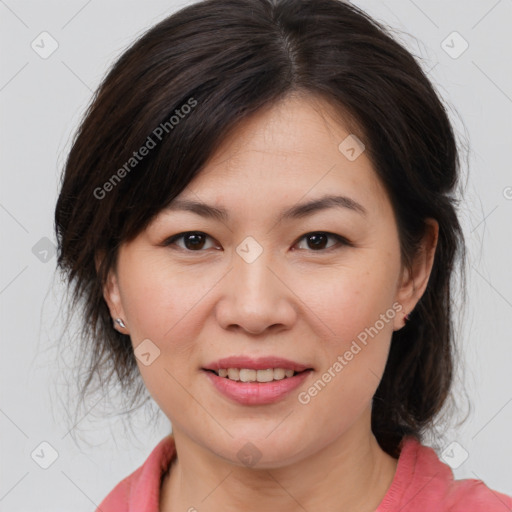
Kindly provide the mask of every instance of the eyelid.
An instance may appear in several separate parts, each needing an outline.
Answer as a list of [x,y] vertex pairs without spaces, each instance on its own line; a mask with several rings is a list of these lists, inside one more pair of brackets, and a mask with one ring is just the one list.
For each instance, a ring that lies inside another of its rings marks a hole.
[[344,246],[348,246],[353,247],[353,244],[349,240],[342,236],[332,232],[326,231],[310,231],[300,236],[294,243],[293,246],[297,245],[301,241],[311,235],[315,235],[320,234],[325,235],[329,238],[336,239],[337,243],[331,246],[324,249],[315,250],[311,249],[299,249],[308,253],[309,253],[322,255],[340,249]]
[[[165,239],[160,243],[158,244],[159,246],[168,247],[172,245],[176,245],[174,242],[177,240],[181,239],[188,235],[204,235],[210,239],[215,240],[213,237],[204,232],[200,231],[184,231],[186,232],[181,232],[171,236]],[[177,246],[178,249],[189,253],[200,253],[205,251],[203,250],[199,250],[195,251],[184,248]]]

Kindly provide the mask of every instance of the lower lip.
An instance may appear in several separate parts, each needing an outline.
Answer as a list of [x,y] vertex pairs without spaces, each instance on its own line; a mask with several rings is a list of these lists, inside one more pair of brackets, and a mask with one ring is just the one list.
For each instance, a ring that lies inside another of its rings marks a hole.
[[263,383],[234,381],[225,377],[221,377],[213,372],[204,370],[207,376],[218,391],[229,398],[241,404],[248,405],[261,405],[274,403],[281,400],[292,391],[302,384],[312,371],[310,369],[297,374],[292,377],[287,377],[281,380]]

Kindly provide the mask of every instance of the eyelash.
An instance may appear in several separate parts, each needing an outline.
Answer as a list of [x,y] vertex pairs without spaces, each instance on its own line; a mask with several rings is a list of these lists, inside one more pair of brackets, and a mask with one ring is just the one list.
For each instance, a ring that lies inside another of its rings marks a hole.
[[[311,252],[323,253],[342,248],[338,245],[345,246],[352,246],[352,244],[345,238],[334,233],[322,231],[312,231],[314,232],[309,232],[301,236],[294,244],[295,245],[310,235],[326,235],[327,237],[336,239],[339,243],[325,249],[309,250]],[[204,235],[211,239],[212,237],[201,231],[187,231],[172,236],[164,240],[160,245],[166,247],[173,245],[175,245],[175,241],[182,239],[188,235]],[[177,246],[178,249],[187,252],[191,253],[195,252],[199,253],[204,251],[203,249],[193,250]]]

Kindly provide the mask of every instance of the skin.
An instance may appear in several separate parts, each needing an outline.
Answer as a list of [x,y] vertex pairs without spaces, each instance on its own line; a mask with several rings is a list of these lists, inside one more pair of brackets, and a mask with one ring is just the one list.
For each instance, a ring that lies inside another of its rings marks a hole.
[[[227,208],[231,220],[224,222],[181,211],[161,212],[144,232],[129,244],[121,245],[117,267],[112,270],[104,294],[113,318],[123,318],[127,328],[116,327],[130,336],[134,347],[149,338],[161,353],[148,367],[136,360],[147,389],[171,422],[178,455],[163,479],[160,502],[161,510],[244,511],[350,510],[354,512],[375,511],[391,483],[398,463],[380,448],[371,430],[371,401],[385,368],[392,332],[403,327],[405,314],[411,311],[424,293],[432,267],[438,232],[437,222],[429,219],[422,247],[410,272],[401,265],[397,226],[391,203],[365,152],[352,162],[337,148],[351,131],[332,116],[332,108],[319,97],[292,95],[275,106],[259,111],[224,139],[222,146],[180,196]],[[229,355],[276,355],[304,363],[315,369],[300,388],[275,404],[257,406],[236,404],[216,391],[200,368],[208,363]],[[373,325],[394,303],[403,307],[308,404],[301,404],[296,397],[319,379],[365,328]],[[330,193],[348,196],[365,206],[366,216],[345,208],[330,208],[303,218],[275,223],[281,209]],[[248,235],[255,239],[264,252],[249,264],[235,250]],[[244,466],[236,454],[248,441],[254,444],[262,457],[254,467]],[[160,244],[169,237],[187,231],[200,231],[208,235],[198,249],[185,237],[166,247]],[[327,237],[319,250],[305,235],[322,231],[348,238],[350,246]]]

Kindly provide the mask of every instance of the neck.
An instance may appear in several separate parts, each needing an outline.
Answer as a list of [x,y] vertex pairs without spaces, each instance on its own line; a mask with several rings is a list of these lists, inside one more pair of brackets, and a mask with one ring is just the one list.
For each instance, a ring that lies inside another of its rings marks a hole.
[[196,443],[179,430],[173,429],[178,456],[173,462],[163,482],[160,511],[164,512],[204,510],[210,512],[227,512],[243,510],[249,512],[258,512],[263,509],[278,510],[282,512],[322,509],[357,512],[374,512],[391,484],[396,469],[397,461],[382,450],[370,429],[362,430],[359,425],[342,435],[318,452],[291,465],[272,469],[260,469],[241,467],[217,456]]

